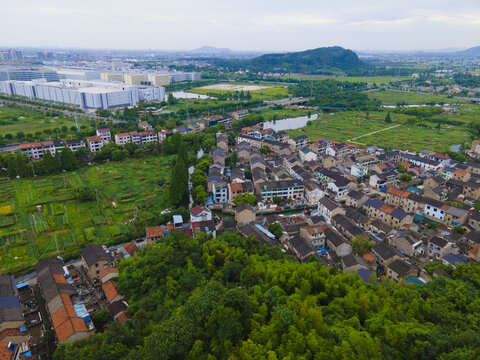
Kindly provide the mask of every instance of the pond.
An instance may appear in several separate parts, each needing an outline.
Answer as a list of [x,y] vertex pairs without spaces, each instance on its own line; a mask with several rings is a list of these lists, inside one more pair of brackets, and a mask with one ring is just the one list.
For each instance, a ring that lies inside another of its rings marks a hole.
[[275,131],[290,130],[301,128],[305,126],[309,120],[316,120],[319,114],[313,114],[310,116],[301,116],[299,117],[282,119],[263,123],[263,128],[266,129],[271,128]]

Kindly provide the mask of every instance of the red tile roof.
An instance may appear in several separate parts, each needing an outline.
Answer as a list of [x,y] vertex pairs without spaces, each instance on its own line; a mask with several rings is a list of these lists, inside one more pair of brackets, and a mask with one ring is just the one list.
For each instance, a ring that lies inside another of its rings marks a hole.
[[130,242],[126,244],[125,243],[124,248],[130,256],[132,256],[137,252],[139,252],[138,248],[136,244],[132,242]]
[[162,226],[156,226],[154,227],[150,227],[146,228],[146,236],[147,238],[158,237],[163,236],[163,233]]
[[90,136],[92,137],[88,137],[87,140],[87,141],[91,142],[89,141],[100,141],[103,139],[99,136]]
[[394,195],[398,197],[406,198],[407,197],[410,195],[410,192],[398,189],[391,187],[390,186],[387,190],[387,193]]
[[196,205],[195,207],[191,209],[191,213],[195,216],[196,216],[200,215],[203,211],[203,210],[200,206]]
[[108,302],[110,302],[116,298],[119,294],[117,290],[116,289],[115,284],[116,283],[111,280],[109,280],[103,284],[102,285],[102,290],[104,291],[105,295],[107,298]]
[[110,274],[114,273],[118,274],[119,273],[119,269],[115,267],[108,267],[100,271],[99,276],[100,280],[101,279],[106,276]]

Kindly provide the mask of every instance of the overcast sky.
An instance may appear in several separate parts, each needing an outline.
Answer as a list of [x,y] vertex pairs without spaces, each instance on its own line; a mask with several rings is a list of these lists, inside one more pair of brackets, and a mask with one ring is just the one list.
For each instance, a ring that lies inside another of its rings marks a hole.
[[480,45],[480,1],[471,0],[281,0],[53,0],[1,0],[0,46],[7,47],[25,46],[40,47],[46,46],[67,47],[132,49],[193,49],[206,45],[229,48],[235,50],[259,50],[292,51],[325,46],[338,45],[357,50],[371,49],[394,50],[464,48]]

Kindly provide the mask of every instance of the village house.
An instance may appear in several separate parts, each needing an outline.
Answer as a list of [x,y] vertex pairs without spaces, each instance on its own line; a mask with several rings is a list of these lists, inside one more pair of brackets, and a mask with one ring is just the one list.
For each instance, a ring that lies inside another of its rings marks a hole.
[[407,214],[403,211],[376,199],[369,199],[364,203],[363,207],[366,211],[367,215],[374,219],[378,219],[383,221],[389,225],[395,228],[399,228],[406,224],[411,224],[413,220],[412,216]]
[[330,228],[326,228],[324,232],[326,237],[326,243],[328,248],[336,253],[340,257],[348,255],[352,253],[352,247],[351,242],[334,230]]
[[311,149],[305,148],[304,148],[299,151],[299,154],[301,162],[304,162],[317,161],[318,158],[316,153],[314,153]]
[[349,239],[356,236],[365,234],[365,231],[359,226],[351,219],[347,216],[342,214],[338,214],[333,216],[331,222],[340,233]]
[[19,328],[25,325],[20,300],[18,296],[18,291],[15,285],[15,279],[10,275],[0,275],[0,342],[11,342],[17,345],[23,341],[27,341],[27,336],[23,334],[19,331]]
[[450,206],[449,208],[445,210],[445,216],[443,222],[445,225],[450,226],[457,226],[457,227],[465,224],[468,220],[469,215],[467,210],[455,207],[456,206]]
[[308,260],[312,255],[316,255],[314,250],[310,245],[307,240],[301,237],[297,236],[294,237],[288,241],[288,248],[297,258],[300,262],[304,262]]
[[102,141],[104,145],[110,142],[111,140],[111,133],[109,128],[103,128],[101,129],[97,129],[96,132],[96,136],[100,136]]
[[213,220],[206,220],[202,221],[196,222],[191,222],[191,229],[193,233],[193,234],[201,232],[201,233],[210,234],[215,238],[216,236],[216,230],[215,221]]
[[367,269],[368,271],[369,267],[367,261],[362,257],[352,254],[350,254],[345,256],[341,257],[341,261],[342,269],[348,274],[356,272],[361,269]]
[[385,203],[394,206],[398,208],[404,209],[406,200],[410,194],[410,192],[398,189],[391,187],[389,187],[386,192]]
[[393,237],[392,241],[392,245],[400,251],[411,257],[419,255],[424,254],[425,250],[424,241],[422,236],[415,232],[409,231],[401,231],[397,236]]
[[430,257],[438,260],[442,258],[449,253],[456,253],[456,247],[454,250],[454,244],[438,236],[434,236],[433,238],[428,241],[426,254]]
[[327,222],[331,223],[333,217],[338,214],[342,214],[344,215],[346,214],[345,209],[341,207],[335,202],[329,198],[328,197],[324,197],[319,200],[317,209],[318,209],[320,215],[321,215],[325,218]]
[[256,209],[251,206],[251,205],[246,204],[242,204],[235,207],[235,220],[239,226],[249,223],[254,222],[256,218]]
[[227,184],[228,190],[228,197],[229,195],[228,201],[231,205],[234,203],[237,196],[243,194],[248,193],[253,195],[254,193],[254,188],[252,182],[249,180],[247,180],[243,182],[232,182]]
[[415,277],[419,275],[419,270],[412,265],[406,262],[399,259],[395,259],[389,266],[387,270],[387,278],[394,281],[399,282],[406,279],[410,277]]
[[163,238],[163,233],[162,226],[155,226],[153,227],[147,227],[146,230],[146,239],[148,244],[153,244],[157,242],[162,236]]
[[325,196],[325,192],[315,183],[311,181],[305,183],[305,197],[307,201],[308,204],[317,204],[320,200],[322,198]]
[[138,127],[143,130],[146,131],[154,130],[153,129],[152,125],[151,125],[146,121],[142,121],[138,123]]
[[72,140],[66,140],[65,143],[66,147],[67,147],[73,152],[74,152],[81,148],[86,148],[85,142],[83,140],[79,139],[76,139]]
[[384,269],[388,267],[393,261],[397,259],[401,259],[404,257],[399,250],[390,245],[381,242],[376,245],[372,248],[371,252],[375,257],[377,263]]
[[304,184],[297,180],[285,180],[283,181],[277,181],[267,182],[263,184],[260,192],[262,200],[269,201],[273,201],[273,197],[279,197],[281,198],[294,200],[300,198],[304,196],[305,188]]
[[357,190],[352,190],[347,193],[347,194],[345,198],[346,206],[350,206],[358,209],[362,207],[365,202],[368,198],[364,193],[363,191]]
[[190,223],[197,222],[212,220],[212,212],[208,209],[207,208],[196,205],[190,211]]
[[51,319],[58,343],[71,342],[88,337],[90,333],[85,321],[79,316],[75,310],[74,305],[78,305],[83,306],[83,304],[73,304],[72,299],[79,298],[78,294],[73,282],[68,273],[66,273],[63,262],[56,258],[46,258],[40,260],[35,266],[37,278],[45,304],[46,309]]
[[326,243],[325,240],[326,236],[324,232],[328,227],[328,225],[314,225],[303,227],[301,228],[299,233],[301,237],[308,241],[308,243],[317,248],[325,248]]
[[480,212],[478,211],[473,212],[475,213],[470,214],[469,218],[468,223],[474,230],[479,231],[480,229]]
[[88,275],[91,279],[98,278],[100,271],[107,267],[112,263],[113,259],[110,253],[107,252],[104,246],[96,244],[90,244],[81,250],[81,258],[84,266]]

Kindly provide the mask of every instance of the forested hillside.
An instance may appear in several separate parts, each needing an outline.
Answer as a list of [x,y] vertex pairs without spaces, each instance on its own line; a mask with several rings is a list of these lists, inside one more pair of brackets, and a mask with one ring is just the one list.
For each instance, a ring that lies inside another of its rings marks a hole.
[[116,322],[111,323],[105,332],[72,344],[63,344],[56,350],[55,359],[115,359],[253,359],[409,359],[479,359],[480,353],[480,266],[460,266],[453,274],[453,279],[438,278],[424,286],[400,285],[392,282],[364,283],[356,275],[339,272],[315,262],[300,264],[277,248],[268,248],[259,244],[257,240],[229,233],[213,239],[203,234],[191,240],[180,232],[166,237],[161,243],[144,248],[141,253],[130,259],[123,260],[118,281],[118,289],[129,298],[132,320],[122,325]]
[[244,60],[222,60],[218,64],[232,71],[243,70],[248,70],[252,72],[269,72],[292,73],[319,74],[330,74],[356,72],[366,69],[366,65],[359,59],[355,52],[338,46],[332,47],[324,47],[304,51],[278,54],[266,54],[252,59]]

